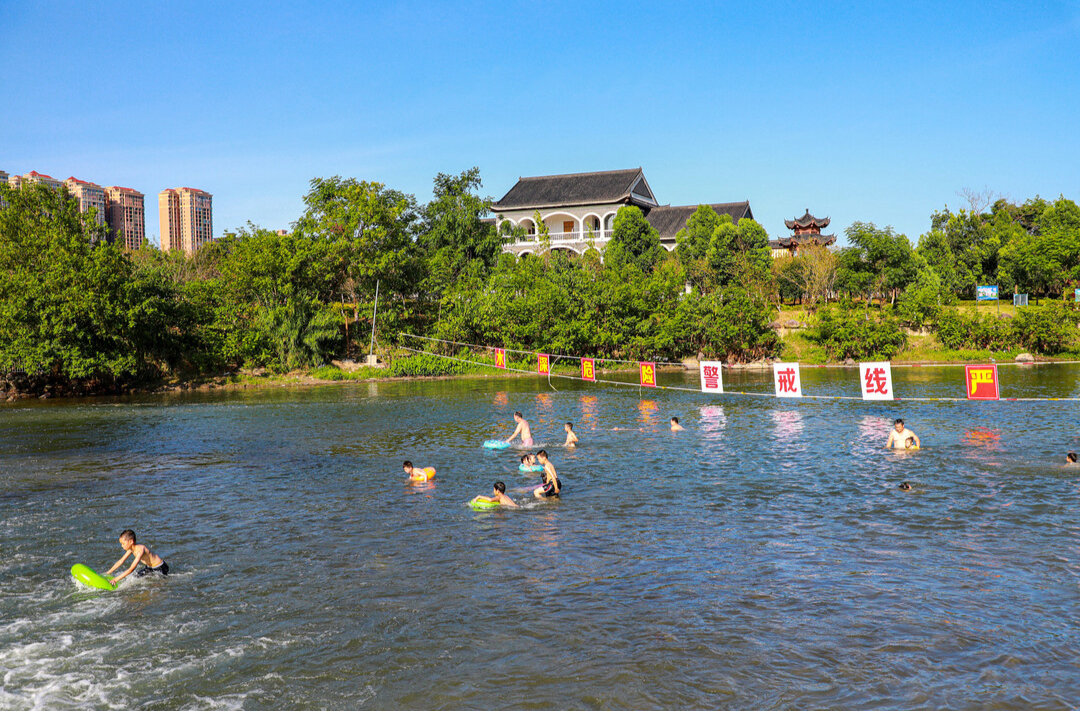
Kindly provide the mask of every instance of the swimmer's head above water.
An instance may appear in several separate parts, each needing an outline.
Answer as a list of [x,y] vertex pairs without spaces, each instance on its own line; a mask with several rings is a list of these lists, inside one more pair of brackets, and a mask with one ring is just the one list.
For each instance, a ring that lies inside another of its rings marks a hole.
[[903,482],[897,487],[901,490],[906,491],[911,490],[911,485],[907,482]]
[[403,470],[407,473],[411,473],[413,468],[413,463],[407,460],[403,462]]
[[897,418],[894,422],[894,427],[897,432],[902,432],[905,428],[904,420],[901,418]]
[[672,431],[679,431],[684,429],[679,422],[678,417],[670,417],[670,427]]
[[1073,464],[1077,463],[1077,452],[1068,452],[1067,455],[1067,463]]
[[504,483],[500,481],[495,481],[493,487],[493,491],[501,494],[505,494],[506,488]]

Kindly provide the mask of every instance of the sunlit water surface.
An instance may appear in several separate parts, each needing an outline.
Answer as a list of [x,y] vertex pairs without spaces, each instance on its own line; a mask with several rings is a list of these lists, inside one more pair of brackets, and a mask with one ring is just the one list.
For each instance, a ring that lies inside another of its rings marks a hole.
[[[225,709],[835,709],[1069,709],[1080,700],[1078,617],[1078,470],[1062,467],[1065,451],[1080,448],[1075,402],[926,403],[796,402],[620,388],[527,378],[352,385],[181,396],[0,405],[0,708]],[[129,526],[171,565],[169,579],[130,579],[114,594],[80,588],[67,573],[76,561],[103,570],[119,557],[118,533]],[[515,451],[483,451],[483,440],[510,434],[514,409],[525,412],[566,486],[561,501],[530,501],[538,476],[518,473]],[[1068,365],[1002,369],[1004,396],[1080,395],[1080,369]],[[898,394],[962,396],[962,368],[894,370]],[[857,370],[805,370],[807,393],[858,394]],[[464,502],[503,479],[523,510],[473,512]],[[897,415],[922,437],[922,451],[892,454],[881,447]],[[400,470],[404,458],[439,470],[434,484],[409,487]],[[728,374],[729,389],[769,390],[766,373]],[[581,448],[563,450],[563,421],[574,421]],[[695,378],[664,373],[660,383],[695,385]],[[687,431],[672,434],[666,419],[677,414]]]

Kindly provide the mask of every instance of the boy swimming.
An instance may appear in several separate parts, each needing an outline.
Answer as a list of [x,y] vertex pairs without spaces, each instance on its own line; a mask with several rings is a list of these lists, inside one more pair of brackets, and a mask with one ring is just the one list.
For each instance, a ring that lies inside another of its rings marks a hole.
[[144,566],[136,572],[136,577],[141,577],[154,573],[159,573],[163,576],[167,576],[169,572],[168,564],[159,556],[153,553],[144,545],[136,543],[136,533],[130,529],[126,529],[120,534],[119,541],[126,553],[106,572],[107,576],[120,567],[129,555],[134,555],[134,559],[129,568],[122,574],[109,579],[114,585],[135,571],[140,563]]
[[890,432],[885,448],[903,449],[907,447],[906,443],[909,438],[914,441],[914,448],[919,448],[921,443],[917,435],[905,427],[903,419],[897,418],[894,423],[894,430]]
[[670,420],[670,427],[671,431],[682,431],[685,429],[679,422],[678,417],[672,417]]
[[436,473],[435,469],[431,467],[422,468],[414,467],[411,461],[406,460],[403,464],[403,471],[410,477],[410,481],[417,482],[425,482],[433,478]]
[[529,423],[524,419],[521,412],[518,411],[514,413],[514,419],[517,424],[517,426],[513,433],[506,441],[510,443],[514,438],[520,434],[521,438],[521,444],[526,447],[532,447],[534,444]]
[[1077,465],[1077,452],[1068,452],[1066,458],[1066,466],[1073,466]]
[[543,484],[535,489],[533,493],[538,498],[544,498],[549,497],[560,498],[561,484],[556,471],[545,450],[541,450],[536,455],[539,463],[544,466],[543,479]]
[[494,503],[511,507],[521,507],[505,494],[505,484],[500,481],[496,481],[493,486],[493,493],[491,497],[480,495],[476,496],[472,501],[474,502],[479,501]]
[[573,448],[579,440],[573,429],[573,425],[570,421],[564,424],[564,429],[566,433],[566,440],[563,445],[568,448]]

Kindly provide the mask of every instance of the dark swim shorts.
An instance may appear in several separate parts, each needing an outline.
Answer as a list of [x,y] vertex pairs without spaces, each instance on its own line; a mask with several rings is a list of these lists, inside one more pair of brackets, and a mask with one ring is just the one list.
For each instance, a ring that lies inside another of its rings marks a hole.
[[168,563],[163,560],[160,566],[152,568],[144,565],[135,572],[136,577],[144,577],[144,576],[156,573],[160,573],[163,577],[168,575],[169,571]]
[[[550,483],[545,484],[541,493],[545,497],[549,497],[560,498],[559,493],[555,489],[554,483],[548,482]],[[561,481],[557,480],[559,486],[560,491],[562,489]]]

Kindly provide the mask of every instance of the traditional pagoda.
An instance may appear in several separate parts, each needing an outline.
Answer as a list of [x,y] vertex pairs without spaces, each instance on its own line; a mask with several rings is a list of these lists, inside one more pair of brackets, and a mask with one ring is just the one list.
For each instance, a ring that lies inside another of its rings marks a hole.
[[829,225],[831,221],[829,217],[823,218],[818,218],[810,214],[808,208],[803,216],[792,220],[785,220],[786,227],[794,232],[792,236],[769,241],[773,257],[784,256],[786,253],[796,257],[801,246],[808,245],[828,246],[835,243],[837,237],[833,234],[825,235],[821,234],[821,230]]

